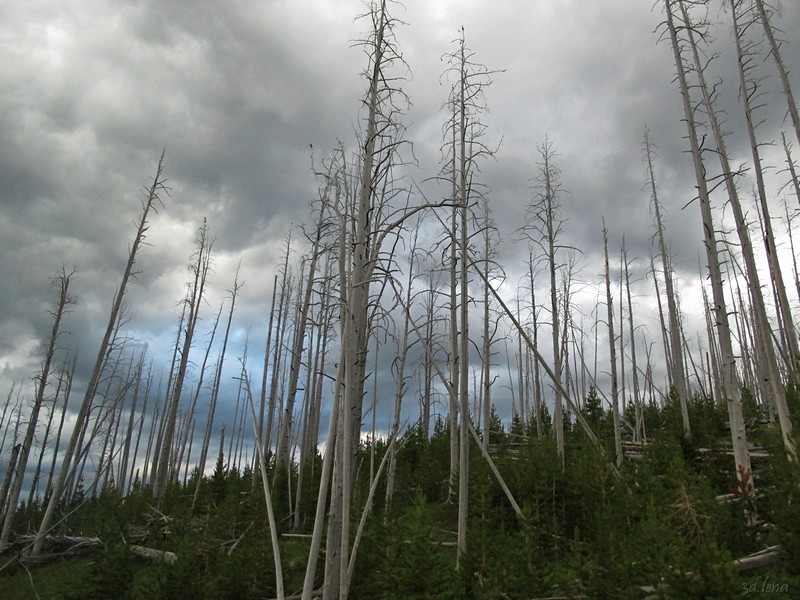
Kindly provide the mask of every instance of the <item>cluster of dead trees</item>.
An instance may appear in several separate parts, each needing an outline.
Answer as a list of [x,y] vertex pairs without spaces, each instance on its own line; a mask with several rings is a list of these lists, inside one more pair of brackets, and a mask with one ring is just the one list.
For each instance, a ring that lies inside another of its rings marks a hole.
[[[513,417],[533,423],[539,436],[550,410],[560,461],[565,462],[564,422],[575,421],[597,442],[582,414],[582,400],[598,380],[600,322],[607,326],[608,368],[616,454],[608,462],[621,464],[624,438],[640,443],[648,437],[642,409],[648,403],[679,402],[686,437],[692,434],[687,405],[696,393],[727,403],[735,461],[730,468],[754,494],[741,394],[746,385],[782,432],[787,454],[797,455],[784,386],[796,378],[800,351],[786,279],[800,291],[796,262],[790,276],[779,259],[761,150],[768,141],[759,137],[763,57],[769,57],[780,78],[792,128],[782,139],[790,188],[800,192],[790,139],[800,142],[800,125],[771,6],[762,0],[723,1],[735,44],[739,96],[746,119],[757,219],[742,195],[743,169],[732,165],[717,105],[720,88],[710,80],[708,1],[663,0],[662,42],[672,49],[692,162],[705,251],[706,336],[694,351],[683,325],[679,282],[672,260],[657,179],[657,156],[650,132],[644,131],[643,153],[656,235],[650,263],[666,365],[666,382],[658,381],[651,348],[634,315],[631,265],[623,237],[615,278],[604,225],[604,280],[593,324],[574,309],[580,251],[565,242],[566,217],[558,153],[552,140],[543,140],[532,175],[533,194],[516,237],[526,248],[525,276],[514,299],[500,292],[507,279],[494,257],[498,235],[480,179],[480,162],[497,151],[486,139],[486,93],[494,72],[477,63],[462,29],[447,55],[443,155],[438,200],[430,201],[401,177],[412,156],[402,121],[409,104],[401,86],[407,67],[395,36],[399,24],[390,1],[369,3],[364,97],[357,150],[338,149],[318,166],[319,196],[313,205],[314,220],[299,243],[288,235],[282,269],[275,275],[260,373],[254,384],[246,348],[239,358],[234,422],[217,423],[220,393],[236,302],[243,285],[237,271],[228,297],[213,319],[202,319],[213,260],[213,240],[205,221],[199,230],[166,383],[151,359],[125,336],[127,291],[152,218],[166,193],[163,154],[146,192],[127,262],[82,399],[70,401],[76,359],[59,349],[62,318],[72,305],[72,270],[58,272],[52,328],[31,406],[12,388],[0,415],[1,451],[7,466],[0,498],[0,551],[11,542],[17,508],[27,489],[27,504],[43,493],[44,509],[31,552],[37,555],[64,505],[90,480],[89,495],[111,486],[123,497],[134,481],[151,487],[158,507],[171,481],[186,481],[192,468],[205,473],[216,432],[219,458],[231,469],[251,467],[263,489],[272,532],[279,598],[283,595],[280,554],[266,461],[289,475],[292,527],[311,529],[310,548],[302,597],[347,598],[364,523],[374,501],[374,485],[365,504],[354,507],[352,493],[362,435],[387,436],[390,447],[382,463],[368,462],[373,483],[386,477],[386,504],[391,503],[398,440],[410,414],[427,434],[437,416],[448,420],[451,433],[449,495],[459,506],[457,553],[467,554],[469,446],[477,443],[501,484],[503,479],[488,453],[490,411],[504,353]],[[300,502],[312,487],[318,491],[315,514],[303,514]],[[390,386],[377,376],[387,354],[393,357]],[[381,429],[375,417],[390,399],[390,427]],[[205,348],[200,348],[199,324],[213,321]],[[722,206],[732,214],[733,234],[725,232]],[[324,449],[320,472],[309,471],[320,446]],[[594,329],[594,364],[587,360],[590,330]],[[298,247],[303,252],[297,266],[289,259]],[[203,415],[206,386],[211,390]]]

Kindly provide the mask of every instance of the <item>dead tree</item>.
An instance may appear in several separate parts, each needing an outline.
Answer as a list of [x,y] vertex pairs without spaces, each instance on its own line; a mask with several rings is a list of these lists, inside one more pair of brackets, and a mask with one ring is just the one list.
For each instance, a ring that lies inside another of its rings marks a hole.
[[[685,436],[691,437],[691,428],[688,411],[688,388],[683,356],[681,321],[678,304],[671,258],[667,247],[665,229],[662,218],[661,204],[658,197],[653,159],[656,153],[647,128],[644,133],[644,156],[647,167],[648,186],[651,194],[651,204],[656,219],[657,237],[667,303],[668,339],[669,343],[664,347],[668,351],[670,371],[669,381],[674,388],[679,400]],[[656,278],[655,269],[652,276]]]
[[231,303],[219,358],[216,363],[215,372],[205,429],[198,466],[198,476],[192,501],[192,511],[196,507],[208,453],[221,383],[223,366],[237,297],[242,284],[238,283],[238,267],[233,287],[230,291]]
[[612,415],[614,430],[614,435],[617,466],[621,466],[624,459],[622,447],[619,396],[619,389],[617,371],[616,348],[616,338],[615,334],[613,305],[611,291],[608,251],[608,233],[603,219],[604,258],[607,316],[611,381],[612,405]]
[[138,251],[144,242],[148,228],[148,219],[151,212],[156,212],[161,202],[160,194],[167,192],[163,175],[163,166],[164,154],[162,151],[152,183],[147,189],[141,215],[136,225],[136,233],[128,257],[121,283],[113,300],[108,322],[83,399],[76,418],[76,424],[66,450],[59,474],[54,485],[37,534],[37,539],[33,547],[32,553],[37,554],[41,552],[44,536],[49,531],[56,509],[62,497],[67,476],[70,470],[71,463],[75,456],[83,424],[88,416],[111,347],[112,335],[116,328],[122,309],[128,283],[135,274],[134,267]]
[[170,470],[173,448],[173,439],[175,434],[178,408],[180,404],[192,346],[211,262],[211,253],[214,241],[208,238],[208,227],[205,218],[196,239],[195,261],[190,267],[190,280],[186,297],[184,301],[188,312],[184,332],[179,364],[164,420],[165,424],[153,488],[153,494],[157,509],[160,508],[170,476]]
[[53,323],[46,349],[41,372],[37,376],[37,387],[35,399],[28,418],[28,423],[25,434],[14,469],[8,469],[15,472],[14,482],[7,497],[4,501],[7,508],[0,538],[0,553],[4,550],[8,543],[20,493],[35,435],[39,419],[39,413],[44,402],[46,389],[54,356],[56,352],[62,318],[69,305],[74,304],[74,300],[69,293],[69,286],[74,275],[74,269],[68,273],[64,266],[53,280],[53,285],[58,289],[58,297],[55,308],[52,312]]
[[800,118],[797,107],[789,80],[789,72],[782,57],[780,50],[781,45],[775,34],[776,30],[772,23],[772,18],[774,14],[774,9],[764,0],[753,0],[769,46],[769,53],[772,57],[777,68],[786,98],[788,107],[788,111],[796,134],[797,141],[800,142]]
[[[748,225],[739,196],[736,181],[737,174],[731,166],[722,128],[714,103],[714,98],[705,78],[705,69],[701,60],[695,32],[697,25],[693,23],[685,4],[679,3],[683,20],[686,27],[686,37],[693,57],[698,86],[703,96],[703,103],[713,135],[729,201],[734,216],[741,255],[744,262],[746,276],[749,282],[751,304],[754,312],[759,352],[757,365],[759,374],[769,387],[778,413],[786,449],[791,457],[796,457],[796,450],[791,436],[792,426],[787,407],[784,387],[781,380],[765,304]],[[749,465],[749,460],[744,464],[744,455],[747,451],[745,442],[743,448],[741,438],[745,437],[741,406],[732,406],[731,426],[741,429],[731,433],[740,440],[734,444],[734,451],[738,452],[737,469]],[[751,140],[754,141],[754,130],[750,126]],[[760,163],[755,163],[756,170],[760,169]]]
[[[549,291],[553,361],[553,373],[563,384],[563,362],[560,323],[557,273],[560,267],[560,258],[564,248],[559,239],[563,230],[564,219],[561,213],[559,195],[563,191],[560,179],[560,170],[555,163],[556,153],[552,142],[546,137],[544,143],[537,147],[540,159],[537,164],[539,172],[535,179],[535,197],[528,209],[528,218],[522,232],[535,245],[539,247],[542,256],[546,263],[549,277]],[[553,425],[558,453],[563,467],[565,458],[563,403],[561,386],[555,386],[553,398]]]
[[[692,103],[683,52],[686,42],[679,38],[678,29],[691,33],[691,25],[687,20],[683,0],[665,0],[668,34],[672,46],[688,132],[688,137],[693,161],[704,234],[704,241],[713,302],[712,311],[718,337],[722,393],[727,402],[734,448],[737,476],[746,494],[753,491],[750,462],[742,413],[741,395],[733,350],[732,339],[720,265],[719,250],[704,162],[702,157],[701,140],[697,130],[697,107]],[[673,12],[677,9],[680,14],[677,18]]]

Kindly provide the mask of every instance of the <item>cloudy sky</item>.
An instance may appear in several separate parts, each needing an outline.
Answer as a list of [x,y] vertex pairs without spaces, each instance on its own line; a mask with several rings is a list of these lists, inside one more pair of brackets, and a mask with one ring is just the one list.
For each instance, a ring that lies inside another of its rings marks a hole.
[[[61,265],[78,270],[72,291],[77,301],[65,325],[64,348],[79,349],[79,379],[93,359],[126,258],[142,196],[163,148],[170,194],[153,222],[137,264],[141,272],[131,289],[132,318],[127,328],[165,367],[197,229],[206,216],[216,248],[207,316],[231,287],[237,262],[245,282],[234,323],[234,354],[240,353],[248,331],[253,339],[250,364],[259,364],[272,286],[288,231],[309,219],[318,184],[311,169],[340,143],[354,148],[366,57],[354,43],[368,24],[354,18],[365,10],[361,0],[168,0],[33,0],[0,4],[0,337],[0,392],[4,397],[15,383],[32,396],[31,376],[39,368],[55,296],[49,281]],[[652,340],[661,340],[652,316],[651,283],[644,278],[653,231],[641,155],[642,133],[647,126],[658,149],[657,176],[689,323],[701,315],[697,299],[701,231],[696,204],[683,208],[695,195],[670,47],[659,39],[663,3],[638,0],[493,0],[410,0],[394,14],[407,23],[397,29],[397,43],[411,70],[403,88],[413,102],[404,120],[420,166],[409,169],[406,183],[421,182],[438,172],[447,86],[442,84],[443,54],[451,51],[461,25],[477,61],[497,72],[487,92],[486,141],[499,147],[495,159],[484,162],[481,175],[502,240],[497,249],[512,290],[523,272],[527,248],[513,242],[536,176],[537,147],[547,137],[555,146],[564,189],[565,242],[582,249],[580,279],[593,287],[601,282],[602,218],[607,220],[613,255],[624,233],[635,267],[644,329]],[[736,164],[747,162],[728,17],[714,0],[708,17],[715,22],[713,79],[722,78],[719,105],[727,111],[728,144]],[[786,107],[771,61],[756,64],[764,93],[762,141],[779,143]],[[787,1],[776,24],[783,30],[785,59],[791,70],[800,60],[800,4]],[[777,146],[764,151],[773,168],[770,193],[777,215],[782,159]],[[800,74],[792,73],[793,86],[800,91]],[[430,196],[444,192],[421,184]]]

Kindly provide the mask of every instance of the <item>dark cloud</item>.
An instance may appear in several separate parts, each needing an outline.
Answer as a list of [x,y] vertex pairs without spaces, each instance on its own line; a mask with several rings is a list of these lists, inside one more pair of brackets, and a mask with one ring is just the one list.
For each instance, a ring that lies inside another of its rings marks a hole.
[[[79,270],[72,290],[78,302],[66,323],[65,347],[80,349],[79,381],[85,381],[126,258],[142,198],[164,146],[169,193],[152,223],[137,263],[140,272],[130,289],[130,336],[147,345],[158,369],[167,368],[197,231],[206,216],[215,245],[208,300],[202,314],[205,336],[240,264],[241,291],[225,376],[227,386],[218,418],[232,421],[244,343],[249,334],[248,364],[258,385],[273,277],[280,266],[288,232],[294,232],[292,261],[302,252],[298,225],[308,221],[318,184],[312,171],[340,142],[355,149],[366,57],[354,43],[367,24],[353,20],[363,9],[361,2],[171,2],[114,0],[13,5],[2,10],[0,130],[0,393],[36,372],[54,298],[48,282],[60,265]],[[432,201],[447,196],[448,188],[429,179],[440,172],[443,110],[450,84],[441,76],[462,24],[475,60],[493,72],[486,96],[487,143],[499,147],[494,158],[483,161],[481,176],[500,235],[496,250],[511,294],[522,285],[528,249],[517,233],[534,192],[538,152],[546,137],[553,143],[564,189],[564,243],[581,249],[578,278],[585,290],[575,297],[589,327],[602,271],[602,222],[605,217],[614,263],[623,234],[633,262],[635,298],[648,339],[660,343],[651,282],[646,276],[654,231],[641,148],[645,126],[657,146],[656,175],[676,268],[685,290],[683,305],[689,323],[702,325],[698,286],[701,230],[697,205],[687,205],[695,193],[671,48],[658,38],[663,8],[636,0],[594,2],[410,2],[396,34],[409,70],[403,87],[412,101],[405,120],[418,164],[403,170]],[[714,1],[709,17],[719,23],[709,55],[719,53],[708,73],[714,82],[721,78],[719,105],[727,119],[729,149],[737,164],[749,161],[727,14]],[[772,202],[783,182],[780,131],[788,128],[784,100],[773,65],[766,57],[755,66],[764,93],[759,134],[766,145]],[[800,5],[786,3],[778,20],[787,65],[800,61]],[[383,397],[388,398],[393,384],[387,364],[379,368]],[[430,246],[439,234],[438,224],[427,222],[422,239]],[[500,407],[511,407],[502,378],[495,396]],[[497,374],[506,378],[504,349],[497,354]],[[389,411],[383,398],[379,421],[386,427]],[[416,410],[415,392],[409,391],[409,415]],[[745,178],[740,189],[747,194],[752,183]],[[709,172],[719,171],[709,155]]]

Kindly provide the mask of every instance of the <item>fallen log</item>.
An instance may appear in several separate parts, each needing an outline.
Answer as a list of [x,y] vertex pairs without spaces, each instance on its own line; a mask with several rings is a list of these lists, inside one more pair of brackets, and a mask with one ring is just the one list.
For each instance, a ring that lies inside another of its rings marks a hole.
[[177,556],[175,553],[168,551],[163,551],[147,547],[136,545],[129,546],[130,551],[133,555],[143,559],[158,563],[162,563],[170,565],[174,565],[177,561]]
[[735,568],[741,573],[769,566],[778,561],[781,551],[780,546],[774,545],[759,551],[733,561]]
[[37,539],[35,535],[23,535],[16,538],[9,548],[17,552],[19,561],[26,566],[42,566],[56,561],[85,556],[104,545],[101,539],[94,537],[58,536],[46,535],[43,541],[48,552],[34,555],[30,554],[30,550]]
[[[58,560],[74,558],[84,556],[106,544],[98,537],[57,536],[45,535],[45,547],[51,552],[34,555],[26,553],[36,540],[36,535],[23,535],[16,538],[12,546],[20,553],[19,559],[27,566],[41,566]],[[177,555],[172,552],[159,550],[139,545],[130,545],[129,549],[133,555],[143,559],[155,562],[161,562],[171,565],[177,561]]]
[[[95,547],[103,544],[102,540],[96,537],[64,536],[45,535],[43,543],[49,547],[56,548],[70,549],[78,547]],[[34,535],[20,535],[15,538],[12,546],[19,547],[23,547],[32,545],[38,537]]]

